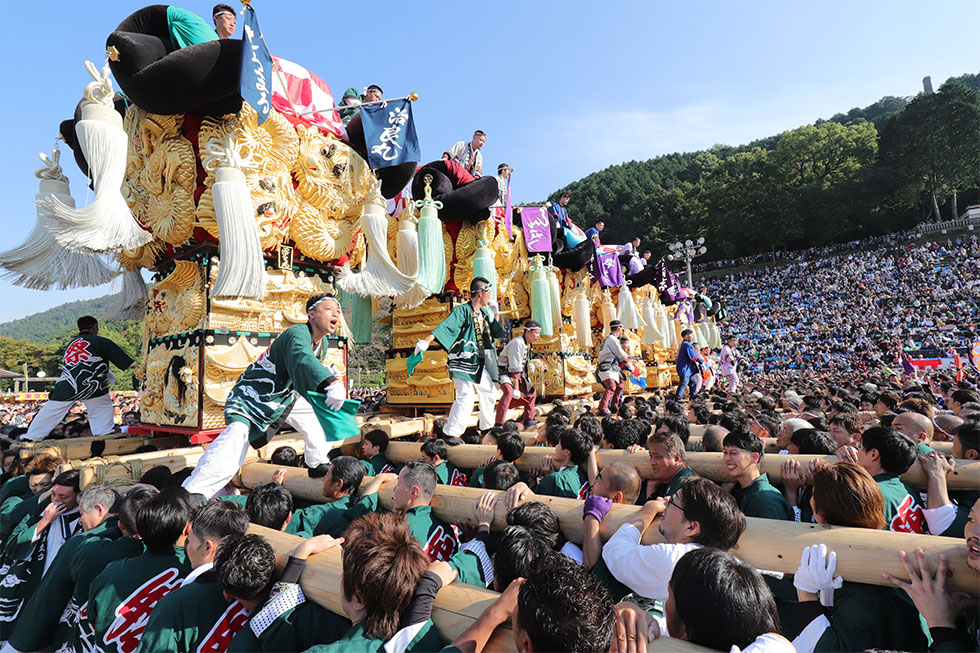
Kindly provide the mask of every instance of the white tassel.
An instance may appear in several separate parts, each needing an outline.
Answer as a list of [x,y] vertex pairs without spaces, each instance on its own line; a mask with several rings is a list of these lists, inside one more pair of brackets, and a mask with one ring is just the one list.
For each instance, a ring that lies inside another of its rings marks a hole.
[[627,284],[623,284],[620,288],[618,303],[617,319],[621,322],[625,328],[632,329],[637,329],[646,326],[642,316],[637,309]]
[[643,301],[642,315],[647,325],[644,329],[641,340],[642,344],[647,344],[664,347],[663,336],[660,332],[657,322],[657,319],[650,300]]
[[[419,255],[418,247],[417,220],[414,216],[409,215],[401,220],[397,234],[397,268],[407,276],[417,278]],[[397,296],[395,300],[398,309],[409,309],[414,308],[421,304],[432,293],[415,282],[411,289],[407,292]]]
[[266,295],[266,284],[264,262],[258,230],[253,217],[253,208],[244,173],[239,169],[231,167],[217,168],[213,190],[214,208],[219,231],[219,250],[220,262],[212,293],[216,297],[244,297],[263,299]]
[[140,320],[146,315],[147,289],[141,273],[141,268],[137,267],[133,269],[125,269],[122,276],[122,286],[120,294],[116,302],[110,309],[110,315],[115,319],[127,319]]
[[[66,250],[56,242],[48,228],[52,223],[46,211],[37,206],[37,220],[32,231],[23,244],[16,248],[0,254],[0,265],[8,271],[5,275],[14,284],[37,290],[60,289],[102,285],[109,282],[117,273],[98,256]],[[74,201],[70,194],[68,180],[63,174],[59,163],[60,151],[55,147],[50,158],[41,152],[40,158],[46,164],[34,173],[40,180],[36,201],[49,197],[55,198],[73,208]]]
[[152,234],[142,229],[131,212],[121,191],[127,160],[128,138],[122,127],[122,119],[113,106],[113,93],[108,64],[100,74],[90,61],[85,64],[96,81],[86,87],[81,112],[83,117],[75,126],[78,141],[87,162],[95,191],[94,202],[82,209],[76,209],[51,196],[39,200],[38,206],[48,212],[55,222],[50,228],[59,244],[71,250],[97,254],[136,248],[152,241]]
[[581,347],[591,349],[593,346],[591,335],[591,318],[589,301],[586,295],[586,289],[581,287],[576,291],[573,303],[573,319],[575,327],[577,344]]
[[371,195],[361,219],[361,228],[366,240],[366,255],[360,273],[353,273],[347,263],[338,275],[336,285],[348,293],[377,297],[388,296],[398,296],[408,292],[416,284],[414,276],[405,275],[392,261],[388,253],[387,240],[388,219],[385,210],[385,202],[380,193],[380,181],[372,186]]

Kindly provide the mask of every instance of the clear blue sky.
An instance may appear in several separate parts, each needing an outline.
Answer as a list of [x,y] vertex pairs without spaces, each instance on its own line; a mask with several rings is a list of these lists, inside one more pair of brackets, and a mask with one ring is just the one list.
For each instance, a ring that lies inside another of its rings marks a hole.
[[[921,89],[921,77],[931,75],[936,86],[950,76],[977,71],[976,44],[967,27],[980,23],[980,2],[969,0],[933,2],[886,0],[861,2],[821,0],[616,1],[562,2],[554,0],[411,2],[253,0],[266,39],[275,54],[308,67],[327,81],[338,97],[346,87],[378,83],[389,97],[419,92],[415,113],[424,160],[436,159],[450,143],[469,138],[475,128],[488,132],[484,168],[493,169],[503,160],[516,168],[512,188],[516,202],[540,200],[559,187],[610,165],[724,143],[734,145],[780,132],[891,95],[913,95]],[[0,0],[0,207],[0,248],[19,245],[35,222],[37,152],[50,150],[60,121],[69,117],[89,77],[82,64],[86,58],[102,65],[105,38],[126,15],[144,5],[140,2],[98,1]],[[110,291],[108,287],[60,292],[28,291],[0,280],[0,322]],[[78,206],[87,203],[85,182],[67,155],[62,157]],[[209,17],[212,2],[188,1],[180,5]]]

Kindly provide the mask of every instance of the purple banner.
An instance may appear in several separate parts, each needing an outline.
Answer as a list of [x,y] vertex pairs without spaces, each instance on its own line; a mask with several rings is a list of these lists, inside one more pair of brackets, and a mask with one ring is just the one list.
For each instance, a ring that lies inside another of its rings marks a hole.
[[552,251],[552,240],[548,214],[543,207],[526,207],[521,210],[521,219],[523,227],[524,237],[528,252],[532,253]]
[[619,286],[625,283],[624,279],[622,267],[617,255],[614,251],[607,253],[597,253],[593,262],[593,275],[603,287],[608,287]]
[[505,219],[506,228],[509,236],[513,237],[513,222],[510,187],[510,178],[507,179],[506,194]]

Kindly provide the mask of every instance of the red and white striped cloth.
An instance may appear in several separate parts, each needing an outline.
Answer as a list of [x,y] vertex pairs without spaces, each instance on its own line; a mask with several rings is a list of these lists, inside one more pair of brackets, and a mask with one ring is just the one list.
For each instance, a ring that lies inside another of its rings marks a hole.
[[[335,104],[328,84],[316,75],[299,65],[279,57],[273,56],[273,61],[286,85],[285,90],[278,74],[273,74],[272,106],[295,125],[314,126],[324,132],[346,140],[347,134],[339,115],[336,110],[328,110]],[[303,113],[320,109],[325,112],[298,116],[296,112]]]

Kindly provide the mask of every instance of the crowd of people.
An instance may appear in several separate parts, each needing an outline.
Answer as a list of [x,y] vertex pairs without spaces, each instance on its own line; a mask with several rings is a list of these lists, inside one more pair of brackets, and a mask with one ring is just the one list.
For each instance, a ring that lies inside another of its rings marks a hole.
[[975,235],[952,240],[907,246],[891,241],[877,248],[716,278],[706,284],[709,296],[724,298],[729,317],[723,328],[741,337],[743,353],[763,372],[796,371],[799,375],[814,372],[883,372],[886,368],[901,371],[900,353],[924,351],[933,357],[944,357],[951,348],[961,352],[977,341],[980,330],[980,239]]
[[[269,461],[279,467],[270,482],[242,495],[230,485],[204,496],[181,487],[193,470],[151,469],[124,495],[104,484],[81,489],[78,471],[55,474],[60,460],[46,452],[25,460],[4,454],[0,493],[0,572],[0,636],[8,650],[228,651],[482,651],[498,625],[510,622],[517,650],[642,651],[652,639],[672,637],[722,651],[975,650],[978,612],[946,588],[947,561],[912,549],[895,556],[907,573],[872,584],[838,576],[835,560],[848,552],[821,543],[805,548],[795,573],[776,576],[749,565],[731,552],[744,534],[773,519],[960,539],[970,569],[980,572],[980,503],[977,491],[949,489],[947,479],[959,464],[980,459],[980,398],[975,387],[938,376],[934,385],[789,383],[781,393],[749,381],[735,394],[718,388],[683,403],[672,392],[622,397],[614,415],[599,417],[597,403],[555,402],[539,425],[506,420],[487,429],[468,427],[456,436],[441,417],[421,439],[419,459],[398,461],[386,454],[391,442],[383,429],[367,432],[355,456],[330,452],[318,503],[292,496],[289,468],[310,466],[291,448],[277,449]],[[455,581],[502,592],[452,643],[441,639],[431,619],[438,589]],[[342,616],[305,597],[298,583],[308,558],[340,548]],[[448,520],[432,503],[449,486],[479,488],[471,509]],[[301,536],[279,573],[272,543],[247,531],[250,523]],[[705,479],[686,458],[690,449],[722,454],[729,482]],[[455,446],[489,444],[495,455],[473,470],[452,463]],[[578,501],[582,506],[582,535],[572,538],[565,510],[552,510],[542,496]],[[650,472],[643,476],[627,458],[599,467],[599,450],[646,451]],[[783,453],[780,480],[759,469],[773,443]],[[928,487],[912,488],[901,476],[917,462],[927,471]],[[536,445],[554,447],[536,468],[515,464]],[[800,464],[793,456],[835,453],[839,462]],[[506,529],[493,528],[496,506],[506,509]],[[625,520],[612,510],[616,505],[636,506]],[[951,439],[952,459],[933,449]],[[659,532],[658,544],[642,543],[649,532]],[[395,488],[387,501],[380,491],[386,484]]]

